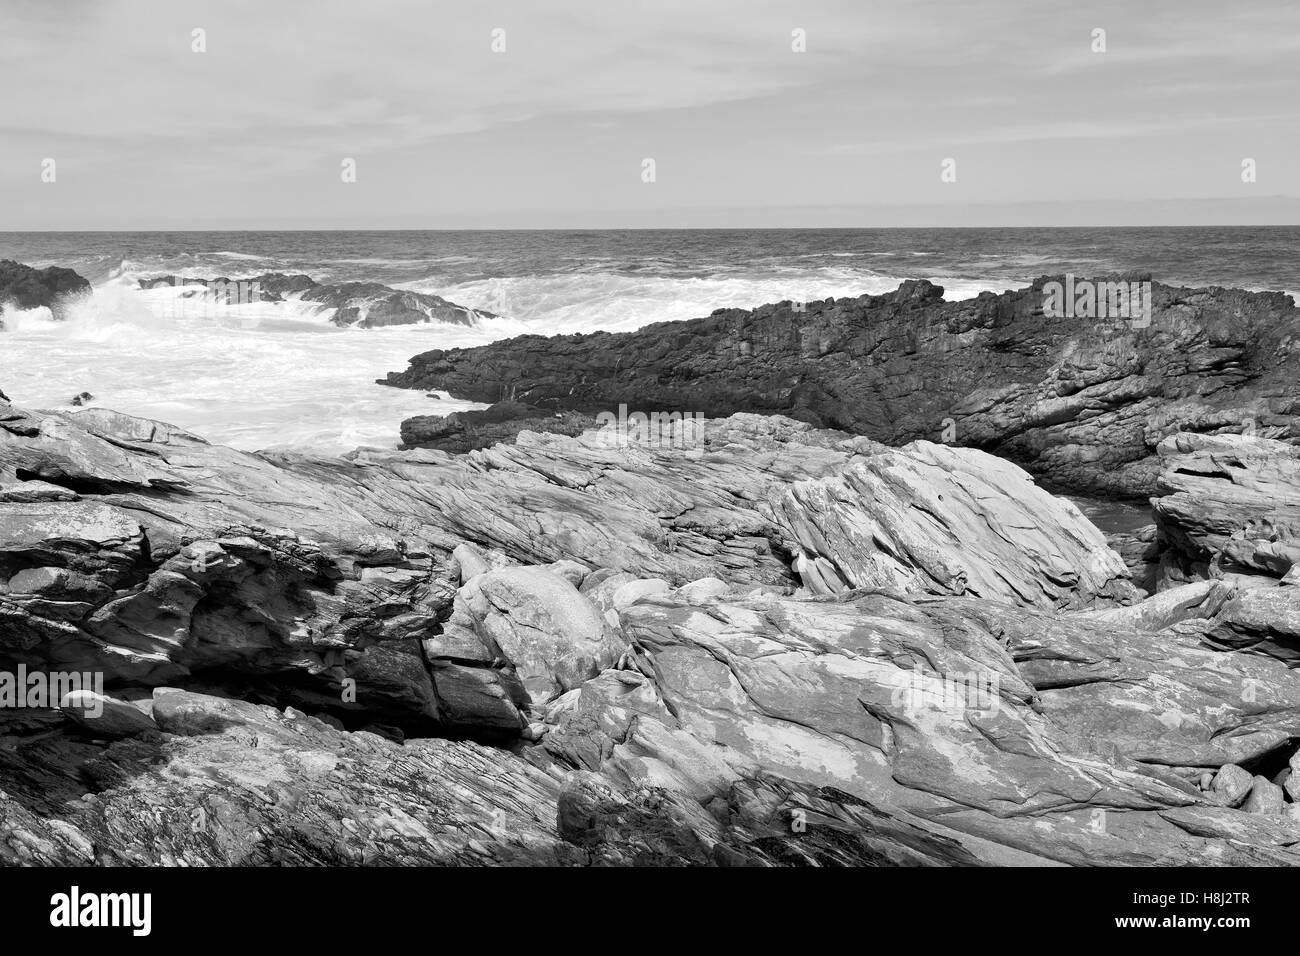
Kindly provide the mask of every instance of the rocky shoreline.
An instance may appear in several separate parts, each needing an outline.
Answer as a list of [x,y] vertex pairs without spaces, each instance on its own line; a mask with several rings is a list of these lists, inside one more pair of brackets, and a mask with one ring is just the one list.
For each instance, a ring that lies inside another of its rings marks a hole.
[[436,295],[396,289],[373,282],[353,282],[337,284],[322,284],[307,275],[268,273],[250,279],[204,278],[170,275],[137,280],[141,289],[174,287],[187,288],[186,295],[210,294],[220,301],[249,301],[282,302],[289,298],[317,304],[331,312],[329,322],[340,327],[368,328],[429,323],[444,323],[469,326],[482,319],[495,317],[494,313],[462,306]]
[[[1156,287],[1154,323],[1111,340],[1098,328],[1046,329],[1029,290],[944,304],[928,283],[908,283],[894,295],[735,312],[619,336],[537,337],[420,357],[391,383],[522,405],[404,428],[405,450],[360,449],[342,458],[238,452],[168,425],[96,408],[45,413],[0,402],[0,671],[102,673],[104,684],[44,707],[0,706],[0,862],[34,864],[1295,865],[1300,862],[1300,548],[1300,454],[1291,442],[1291,300],[1266,294]],[[1073,503],[1042,490],[1035,476],[1100,493],[1151,494],[1152,523],[1118,552]],[[702,430],[616,441],[584,417],[616,403],[706,411]],[[955,442],[934,442],[944,416],[956,420]]]
[[942,288],[924,280],[905,282],[893,293],[807,303],[781,302],[750,310],[722,309],[705,318],[651,325],[634,332],[519,337],[471,349],[433,350],[414,357],[408,370],[390,373],[383,382],[397,387],[446,390],[458,398],[490,403],[507,401],[552,411],[596,414],[626,405],[644,411],[696,411],[713,418],[744,411],[784,415],[898,446],[918,438],[974,447],[1014,461],[1054,487],[1100,496],[1146,497],[1155,491],[1160,468],[1155,449],[1160,441],[1178,432],[1224,433],[1248,431],[1272,438],[1300,438],[1300,312],[1289,295],[1216,288],[1184,289],[1153,282],[1148,324],[1103,318],[1047,318],[1045,287],[1066,277],[1047,276],[1022,289],[955,302],[943,301]]
[[13,306],[23,310],[41,307],[49,308],[56,318],[64,317],[66,306],[70,300],[91,293],[91,284],[73,270],[55,267],[38,269],[10,260],[0,260],[0,331],[4,329],[3,316],[6,306]]

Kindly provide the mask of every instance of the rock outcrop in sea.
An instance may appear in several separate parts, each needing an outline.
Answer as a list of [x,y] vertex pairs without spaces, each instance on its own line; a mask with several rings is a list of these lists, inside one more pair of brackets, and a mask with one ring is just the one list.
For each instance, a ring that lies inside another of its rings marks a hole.
[[[782,302],[750,310],[722,309],[705,318],[651,325],[633,332],[519,337],[472,349],[434,350],[414,357],[407,371],[390,373],[385,383],[400,387],[445,390],[455,397],[488,403],[511,402],[554,411],[596,414],[626,405],[632,410],[694,412],[717,418],[741,411],[779,414],[897,445],[919,438],[973,447],[1013,460],[1053,487],[1103,496],[1146,496],[1156,491],[1160,443],[1176,433],[1248,433],[1277,438],[1300,438],[1300,312],[1289,295],[1218,288],[1187,289],[1152,283],[1151,312],[1140,321],[1111,318],[1048,318],[1046,284],[1064,277],[1044,277],[1025,288],[953,303],[942,300],[942,288],[924,280],[904,282],[895,293],[802,303]],[[438,437],[420,442],[425,423],[411,428],[408,443],[438,444]]]
[[365,328],[430,323],[445,323],[470,326],[481,319],[496,317],[493,313],[459,305],[434,294],[394,289],[375,282],[352,282],[337,284],[322,284],[305,275],[270,273],[251,278],[234,280],[226,278],[205,279],[171,275],[138,280],[142,289],[165,287],[193,287],[184,295],[212,294],[229,302],[233,295],[250,296],[256,301],[279,302],[289,298],[319,304],[323,309],[333,310],[329,321],[337,326]]
[[457,412],[445,415],[415,416],[402,421],[400,434],[403,448],[432,448],[458,453],[489,447],[500,442],[512,442],[519,431],[544,432],[573,436],[598,426],[594,416],[573,412],[557,412],[511,402],[499,402],[485,409]]
[[3,329],[3,314],[7,305],[25,310],[41,307],[49,308],[56,319],[63,317],[69,299],[90,293],[91,287],[89,282],[72,270],[56,267],[38,269],[10,260],[0,260],[0,329]]
[[[258,864],[350,863],[787,865],[794,864],[1300,864],[1300,683],[1290,514],[1300,506],[1293,447],[1267,438],[1177,433],[1161,441],[1153,546],[1164,589],[1149,595],[1076,506],[1046,492],[1015,464],[978,450],[914,440],[898,447],[774,414],[713,418],[689,441],[612,442],[601,430],[568,435],[521,431],[513,441],[465,453],[360,450],[342,458],[236,452],[170,426],[97,408],[44,414],[0,403],[0,658],[6,671],[102,673],[105,683],[42,708],[0,707],[0,859],[7,863]],[[823,308],[822,321],[900,304]]]

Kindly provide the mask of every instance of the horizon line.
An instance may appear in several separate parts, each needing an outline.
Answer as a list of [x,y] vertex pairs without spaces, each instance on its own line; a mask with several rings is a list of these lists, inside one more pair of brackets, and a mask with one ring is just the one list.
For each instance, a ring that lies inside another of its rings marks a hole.
[[799,226],[614,226],[585,227],[575,226],[548,227],[538,226],[466,227],[370,227],[360,226],[338,227],[173,228],[109,227],[1,229],[0,235],[106,233],[139,234],[162,233],[194,234],[201,233],[344,233],[353,232],[398,233],[458,232],[466,233],[503,232],[715,232],[882,231],[931,230],[973,231],[1005,229],[1010,230],[1091,230],[1104,229],[1127,230],[1156,229],[1285,229],[1300,228],[1300,222],[1290,223],[1207,223],[1182,224],[1162,223],[1140,224],[982,225]]

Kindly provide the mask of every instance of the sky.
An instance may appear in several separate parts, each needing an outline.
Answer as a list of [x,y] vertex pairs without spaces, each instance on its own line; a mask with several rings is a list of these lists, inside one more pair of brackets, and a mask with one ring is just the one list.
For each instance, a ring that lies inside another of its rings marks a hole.
[[[550,228],[1269,224],[1300,224],[1300,4],[1287,0],[1234,3],[1201,0],[542,0],[0,0],[0,229]],[[1254,182],[1242,181],[1247,160],[1253,160]]]

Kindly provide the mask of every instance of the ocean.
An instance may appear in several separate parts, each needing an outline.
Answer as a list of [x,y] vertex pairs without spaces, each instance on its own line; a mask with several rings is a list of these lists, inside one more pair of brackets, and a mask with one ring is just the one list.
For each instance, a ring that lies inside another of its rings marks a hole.
[[[20,405],[65,407],[77,393],[91,392],[97,404],[172,423],[234,447],[334,454],[362,445],[393,446],[402,418],[481,406],[373,384],[422,350],[481,344],[519,334],[634,329],[650,322],[698,317],[722,307],[750,307],[784,299],[807,300],[891,291],[906,278],[927,278],[943,286],[950,301],[1011,289],[1050,272],[1086,275],[1141,269],[1170,284],[1234,286],[1254,290],[1300,291],[1300,227],[929,229],[82,233],[0,233],[0,259],[72,268],[92,282],[96,292],[58,323],[44,310],[5,314],[0,340],[0,386]],[[375,281],[400,289],[435,293],[459,304],[499,314],[473,328],[435,325],[339,330],[306,302],[252,303],[177,314],[170,289],[140,291],[137,279],[169,274],[240,279],[268,272],[304,273],[321,282]]]

